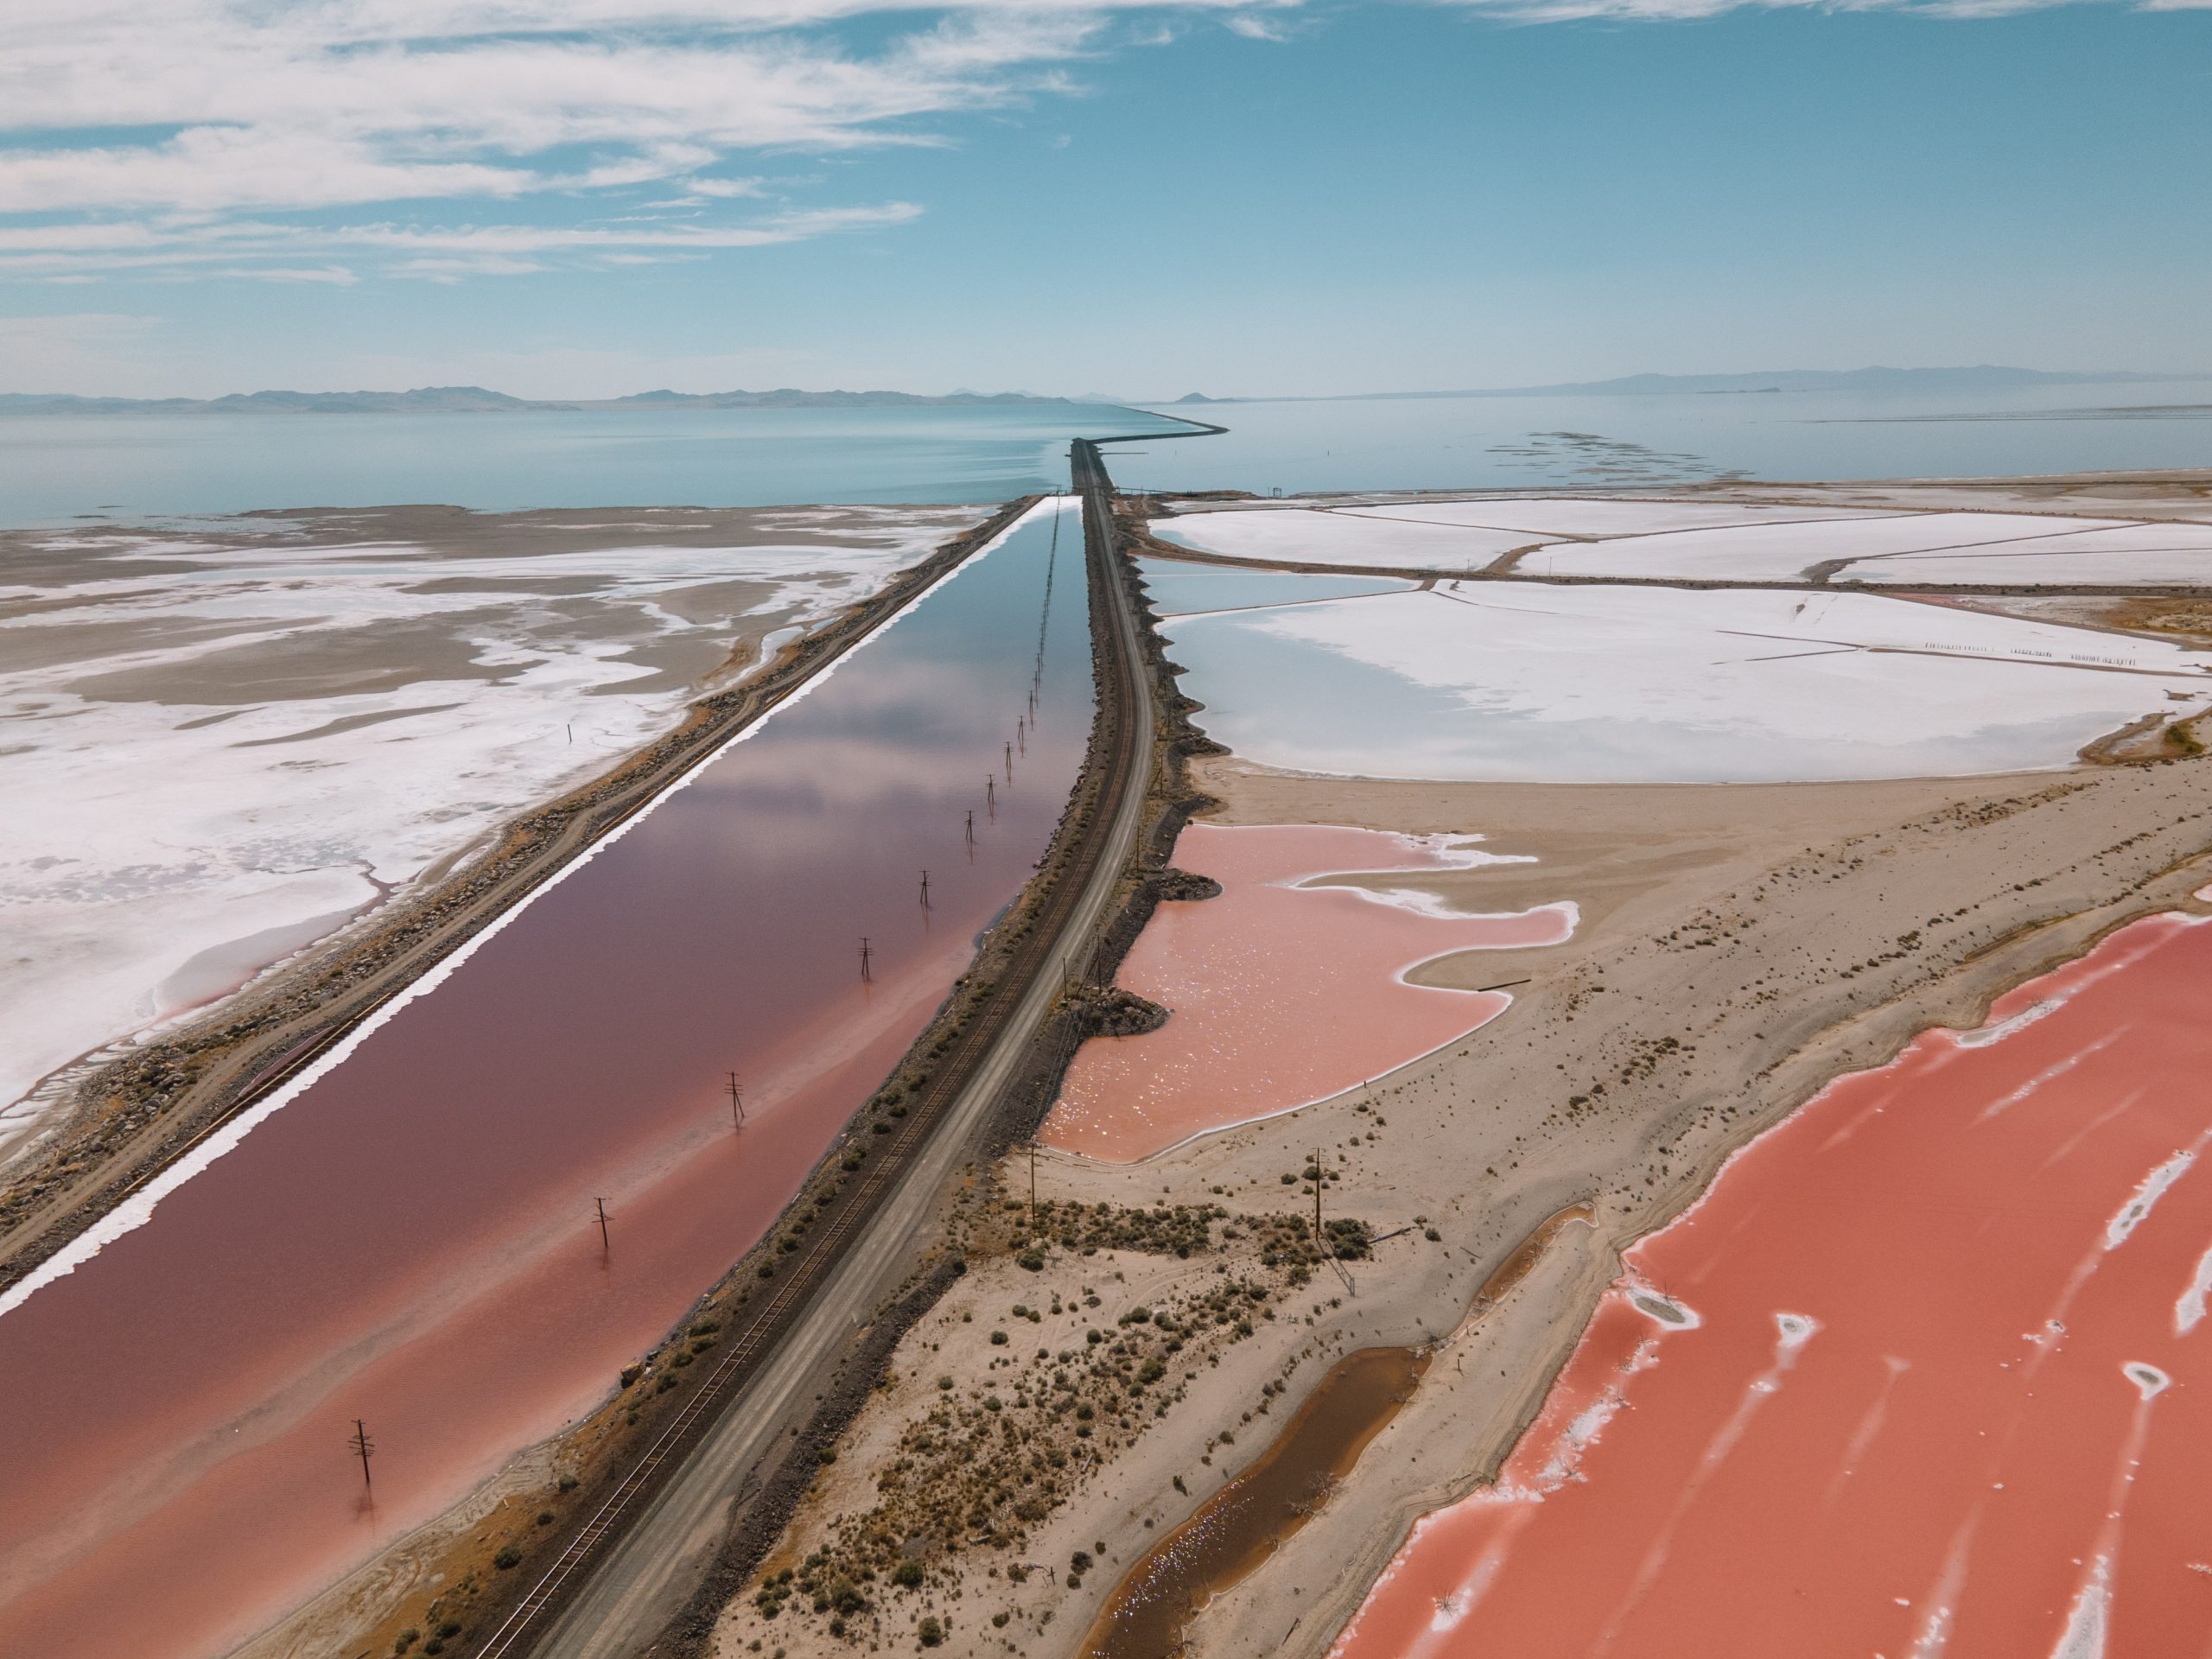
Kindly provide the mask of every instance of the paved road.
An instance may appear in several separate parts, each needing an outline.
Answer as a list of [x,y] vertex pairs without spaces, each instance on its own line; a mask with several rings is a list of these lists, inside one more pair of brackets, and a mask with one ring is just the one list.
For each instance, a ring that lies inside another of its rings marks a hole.
[[[1104,830],[1104,853],[1062,931],[974,1077],[762,1370],[731,1402],[683,1465],[605,1557],[534,1652],[537,1659],[631,1659],[681,1609],[704,1573],[727,1529],[734,1503],[766,1478],[791,1429],[809,1417],[831,1370],[861,1327],[901,1284],[929,1234],[934,1206],[1048,1015],[1063,982],[1089,953],[1141,823],[1145,780],[1141,762],[1116,802]],[[1078,444],[1075,463],[1088,545],[1110,548],[1109,484],[1090,445]],[[1093,617],[1132,665],[1142,664],[1137,624],[1122,581],[1107,581],[1108,614]],[[1128,715],[1140,734],[1154,728],[1150,682],[1140,666],[1128,678],[1135,688]]]

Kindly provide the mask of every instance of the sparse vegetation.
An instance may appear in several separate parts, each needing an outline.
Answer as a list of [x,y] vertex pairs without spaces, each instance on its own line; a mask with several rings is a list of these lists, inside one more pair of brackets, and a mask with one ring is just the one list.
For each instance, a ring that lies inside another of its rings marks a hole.
[[[936,1563],[982,1550],[1008,1583],[1021,1584],[1031,1569],[1020,1558],[1039,1529],[1087,1480],[1182,1400],[1192,1371],[1253,1334],[1291,1289],[1307,1284],[1325,1258],[1308,1215],[1235,1216],[1221,1206],[1058,1205],[1029,1205],[992,1200],[987,1225],[969,1249],[1036,1257],[1036,1271],[1109,1250],[1222,1260],[1164,1295],[1156,1285],[1117,1309],[1101,1294],[1111,1285],[1048,1290],[1052,1314],[1083,1323],[1082,1342],[1063,1324],[1058,1346],[1014,1355],[1009,1332],[994,1328],[967,1338],[976,1374],[924,1376],[894,1445],[879,1457],[872,1507],[843,1499],[819,1547],[800,1563],[761,1579],[750,1605],[763,1619],[815,1614],[844,1643],[883,1643],[944,1607]],[[1324,1221],[1326,1253],[1351,1258],[1367,1255],[1370,1231],[1363,1221],[1341,1217]],[[1076,1550],[1057,1576],[1078,1587],[1093,1567],[1096,1551]],[[1003,1305],[1005,1318],[1044,1324],[1045,1311],[1026,1301]],[[988,1307],[945,1314],[956,1331],[963,1314],[987,1320]]]

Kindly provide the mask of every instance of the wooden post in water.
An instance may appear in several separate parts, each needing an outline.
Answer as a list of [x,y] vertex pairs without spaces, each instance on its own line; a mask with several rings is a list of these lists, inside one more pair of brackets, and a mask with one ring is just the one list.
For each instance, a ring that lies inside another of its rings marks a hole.
[[967,844],[972,847],[975,842],[973,815],[972,810],[969,810],[966,814],[965,835]]
[[860,959],[860,976],[863,982],[872,982],[871,960],[872,953],[869,936],[862,936],[860,942],[859,956]]
[[733,1111],[733,1122],[734,1131],[741,1128],[745,1120],[741,1090],[737,1073],[732,1070],[728,1074],[728,1087]]
[[1013,779],[1013,746],[1010,741],[1004,744],[1005,756],[1005,766],[1007,780],[1011,783]]
[[995,775],[987,774],[987,808],[995,813]]
[[597,1224],[602,1235],[602,1245],[603,1254],[611,1254],[611,1238],[609,1234],[607,1218],[603,1198],[594,1198]]
[[925,868],[921,873],[919,896],[920,906],[925,910],[930,907],[930,882],[928,871]]
[[364,1421],[356,1419],[354,1436],[349,1437],[347,1443],[348,1448],[359,1460],[363,1470],[365,1488],[372,1488],[370,1469],[370,1459],[375,1448],[372,1439],[366,1434]]

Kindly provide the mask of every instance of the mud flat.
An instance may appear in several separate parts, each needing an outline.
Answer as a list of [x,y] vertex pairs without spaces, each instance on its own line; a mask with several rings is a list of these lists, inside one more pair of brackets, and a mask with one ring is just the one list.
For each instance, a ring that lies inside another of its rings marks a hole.
[[1238,1582],[1300,1527],[1335,1484],[1351,1474],[1361,1452],[1404,1403],[1427,1369],[1427,1355],[1402,1349],[1370,1349],[1347,1356],[1325,1373],[1261,1457],[1206,1503],[1128,1574],[1081,1647],[1092,1659],[1155,1659],[1179,1649],[1183,1626],[1212,1595]]

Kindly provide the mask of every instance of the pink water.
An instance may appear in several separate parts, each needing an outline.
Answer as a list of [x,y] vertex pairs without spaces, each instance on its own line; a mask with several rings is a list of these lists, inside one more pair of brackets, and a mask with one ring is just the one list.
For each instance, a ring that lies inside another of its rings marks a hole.
[[1337,1645],[1337,1659],[1491,1655],[1719,1659],[1831,1655],[1905,1659],[2196,1659],[2212,1649],[2212,925],[2169,915],[2132,925],[2082,961],[2005,997],[1980,1032],[1927,1033],[1890,1067],[1844,1078],[1733,1160],[1699,1205],[1634,1249],[1538,1418],[1492,1487],[1423,1521]]
[[[1087,736],[1091,679],[1079,543],[1065,531],[1039,675],[1049,528],[1032,520],[519,914],[441,985],[404,1008],[346,1060],[159,1205],[148,1221],[0,1317],[0,1655],[52,1659],[184,1659],[223,1650],[462,1494],[513,1452],[582,1412],[766,1230],[847,1116],[886,1075],[970,958],[976,936],[1025,880],[1064,804]],[[378,1441],[372,1503],[344,1443],[359,1416]],[[736,1067],[747,1088],[748,1123],[734,1134],[724,1073]],[[591,1200],[607,1198],[613,1248],[603,1255]],[[861,935],[871,938],[874,983],[858,977]]]
[[[1329,874],[1430,871],[1465,867],[1472,855],[1442,842],[1332,825],[1224,826],[1194,823],[1183,830],[1174,855],[1178,867],[1218,880],[1224,891],[1212,899],[1162,904],[1123,963],[1118,983],[1173,1010],[1166,1026],[1140,1036],[1093,1039],[1081,1050],[1042,1135],[1047,1144],[1108,1160],[1136,1161],[1205,1131],[1277,1114],[1338,1093],[1462,1037],[1504,1010],[1510,995],[1412,986],[1402,976],[1412,966],[1452,951],[1558,944],[1572,934],[1575,912],[1567,904],[1505,915],[1450,915],[1418,893],[1377,897],[1350,887],[1300,885]],[[1509,957],[1501,957],[1497,980],[1516,978]]]

